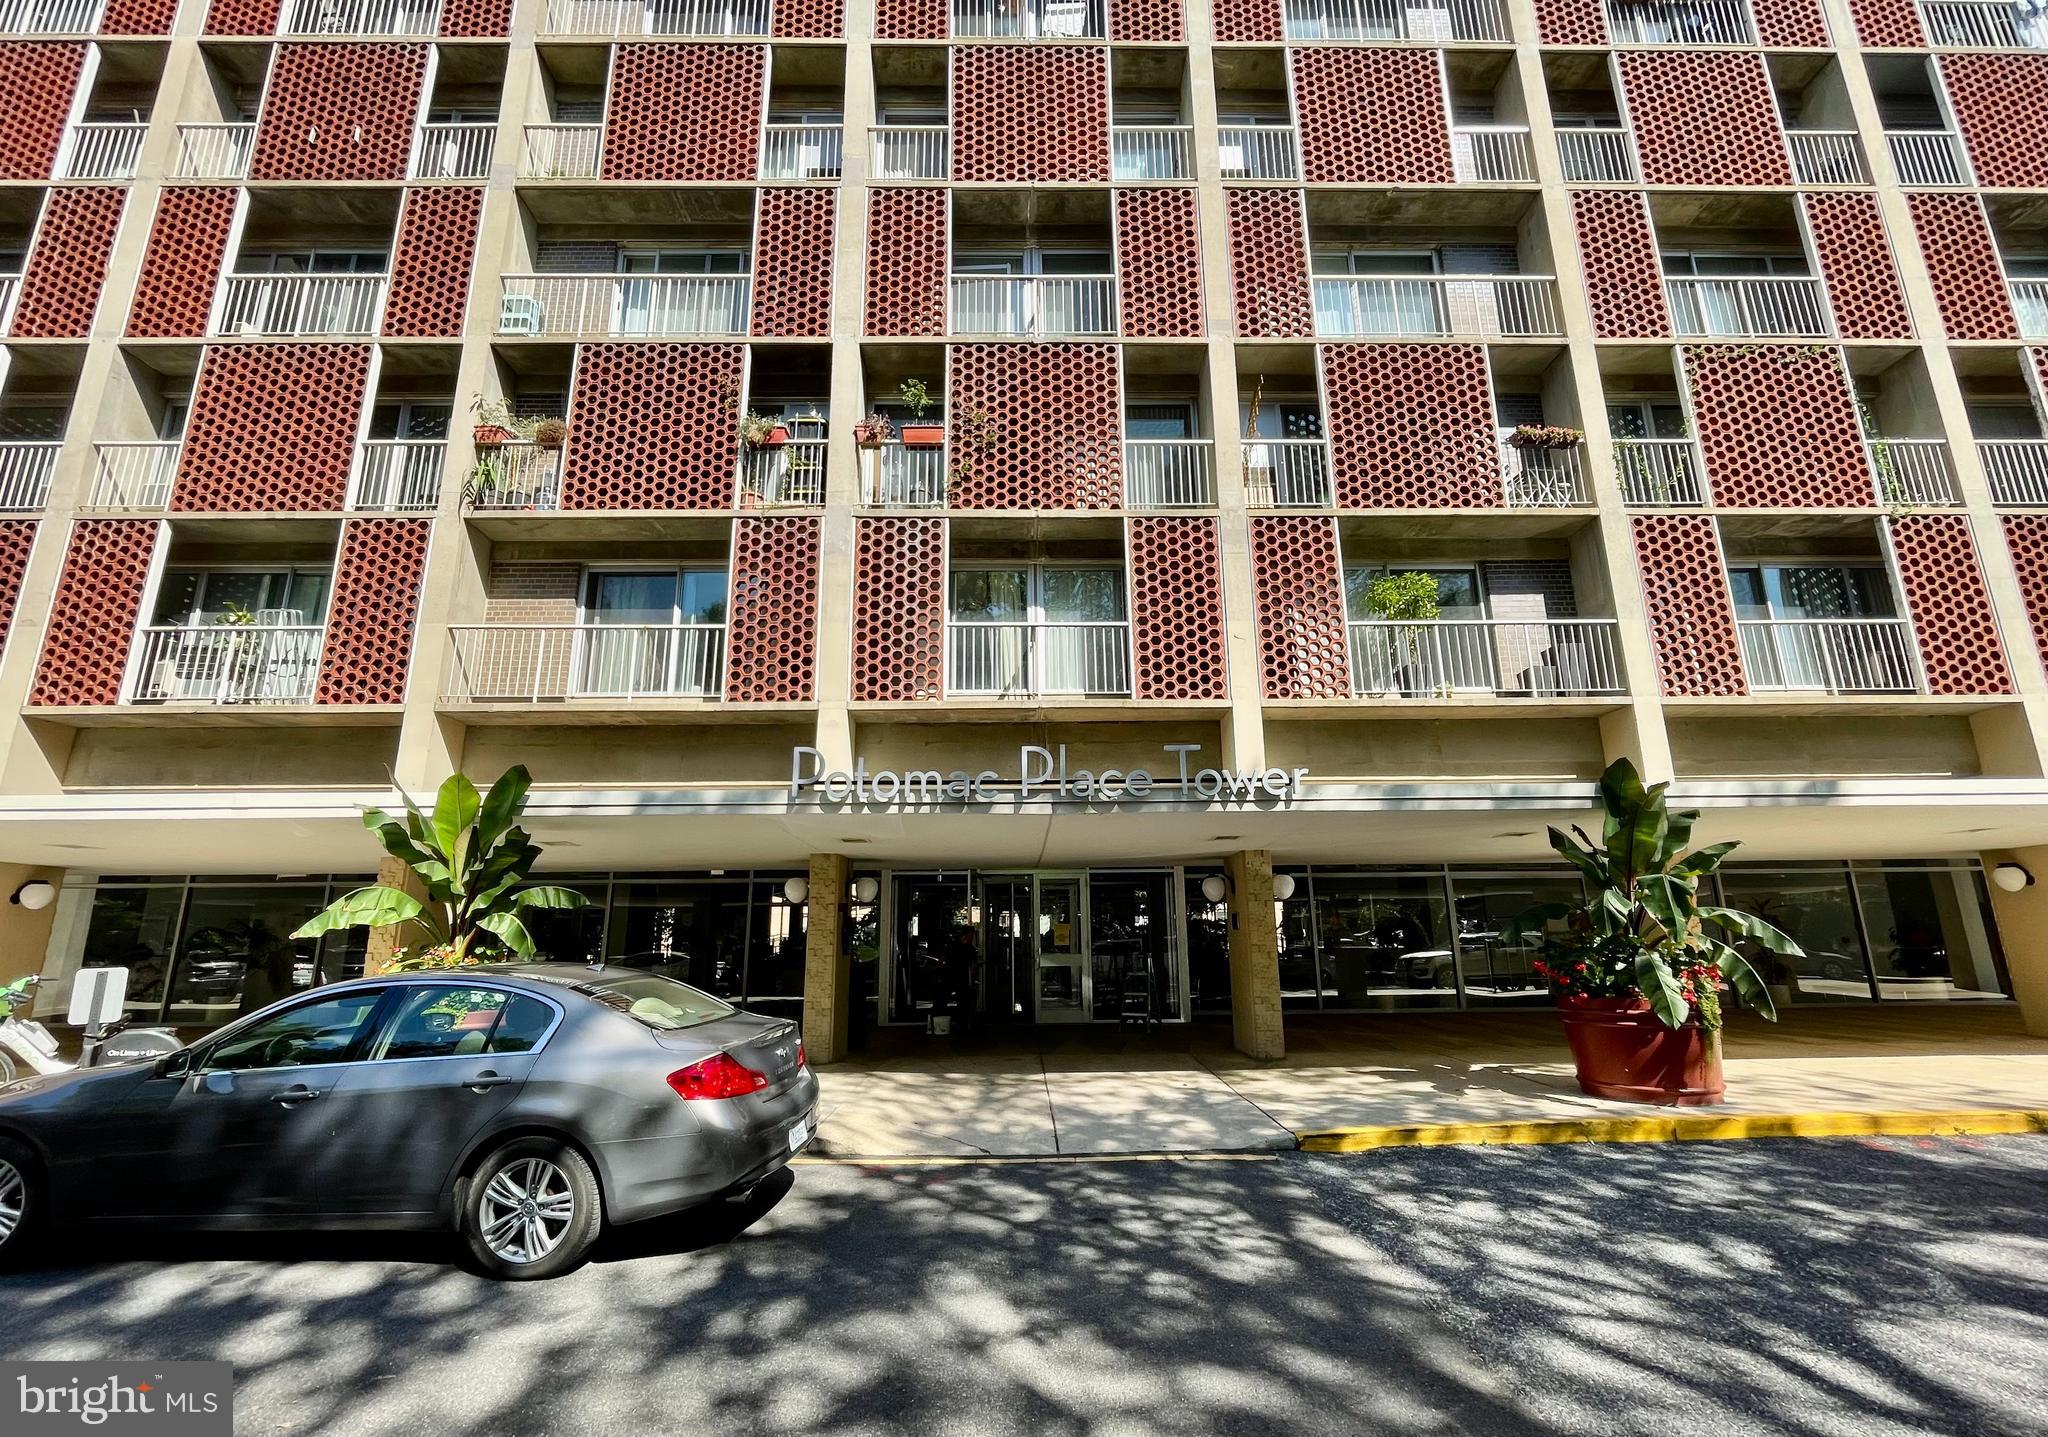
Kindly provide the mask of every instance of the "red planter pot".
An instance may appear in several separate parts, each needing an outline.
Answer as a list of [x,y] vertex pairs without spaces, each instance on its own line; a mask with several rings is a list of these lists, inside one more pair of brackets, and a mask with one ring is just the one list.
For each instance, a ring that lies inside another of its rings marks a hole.
[[1594,1097],[1664,1105],[1701,1106],[1723,1103],[1725,1090],[1718,1033],[1708,1035],[1695,1021],[1673,1031],[1654,1015],[1646,1000],[1568,998],[1557,1005],[1582,1091]]
[[945,439],[944,427],[940,425],[905,423],[900,428],[901,442],[908,448],[933,448],[942,446]]
[[513,431],[500,425],[490,424],[479,424],[473,427],[473,442],[478,447],[499,447],[510,441],[514,436]]

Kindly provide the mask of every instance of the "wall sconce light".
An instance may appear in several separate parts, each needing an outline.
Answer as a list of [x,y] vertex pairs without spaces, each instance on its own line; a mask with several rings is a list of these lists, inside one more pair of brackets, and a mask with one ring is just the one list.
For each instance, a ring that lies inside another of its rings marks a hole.
[[1993,883],[2002,890],[2011,893],[2017,893],[2036,882],[2035,876],[2025,867],[2016,863],[2007,862],[1994,865],[1990,875]]
[[1203,878],[1199,887],[1203,897],[1209,904],[1218,904],[1225,901],[1231,891],[1228,877],[1213,874]]
[[879,881],[874,876],[863,876],[856,879],[853,885],[853,893],[856,901],[863,904],[874,902],[879,895],[880,887]]
[[57,892],[56,885],[44,880],[31,880],[21,885],[10,897],[9,902],[30,911],[38,911],[49,906],[55,899]]
[[1273,889],[1275,899],[1284,902],[1292,898],[1296,890],[1296,880],[1293,875],[1282,873],[1274,876]]
[[784,881],[783,890],[785,898],[793,905],[802,905],[806,903],[809,889],[808,880],[802,876],[793,876]]

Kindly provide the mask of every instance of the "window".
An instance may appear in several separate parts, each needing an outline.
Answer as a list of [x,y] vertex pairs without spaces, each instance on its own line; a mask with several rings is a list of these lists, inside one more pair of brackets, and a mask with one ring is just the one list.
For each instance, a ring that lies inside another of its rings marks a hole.
[[428,986],[408,989],[370,1057],[379,1060],[469,1056],[530,1051],[550,1029],[555,1011],[547,1004],[529,996],[491,988]]
[[439,441],[447,439],[453,406],[445,401],[380,401],[373,406],[368,437],[372,439],[394,439]]
[[234,273],[244,275],[268,274],[381,275],[386,271],[387,254],[377,251],[306,250],[302,251],[260,251],[243,253]]
[[273,569],[172,569],[165,572],[159,585],[152,620],[152,626],[206,627],[224,625],[317,626],[325,620],[331,572],[324,569],[285,567]]
[[1740,619],[1846,619],[1895,617],[1897,612],[1887,573],[1879,566],[1765,564],[1730,568],[1730,583]]
[[729,249],[625,249],[618,256],[618,273],[634,277],[621,283],[614,331],[623,334],[709,333],[745,332],[747,287],[737,281],[750,272],[749,252]]
[[[1441,619],[1477,619],[1486,617],[1486,604],[1479,571],[1476,567],[1439,568],[1418,567],[1398,571],[1428,573],[1436,579],[1437,598]],[[1347,609],[1352,620],[1374,619],[1367,607],[1366,596],[1373,582],[1396,571],[1380,566],[1362,566],[1345,569]]]
[[1886,570],[1879,566],[1764,564],[1730,568],[1729,576],[1745,667],[1754,687],[1850,692],[1911,690],[1918,682],[1908,644],[1895,620],[1898,613]]
[[1126,405],[1124,415],[1124,436],[1128,439],[1180,440],[1195,438],[1195,413],[1193,405],[1185,403],[1135,403]]
[[583,695],[664,694],[707,694],[717,692],[722,677],[723,627],[726,616],[727,575],[723,569],[679,567],[642,570],[590,571],[585,578],[583,626],[579,632],[578,692]]
[[1606,409],[1611,435],[1617,440],[1680,439],[1688,437],[1688,427],[1682,405],[1676,402],[1628,402],[1607,404]]
[[957,565],[951,576],[949,598],[949,660],[954,690],[965,693],[1026,693],[1127,694],[1129,690],[1129,642],[1124,572],[1120,567],[1071,565]]
[[2025,401],[1973,401],[1966,404],[1973,438],[1990,440],[2005,439],[2037,440],[2042,437],[2041,421],[2033,405]]
[[366,1034],[368,1020],[381,1002],[385,989],[358,989],[326,1000],[303,1004],[231,1034],[206,1052],[202,1062],[204,1070],[240,1071],[348,1062]]

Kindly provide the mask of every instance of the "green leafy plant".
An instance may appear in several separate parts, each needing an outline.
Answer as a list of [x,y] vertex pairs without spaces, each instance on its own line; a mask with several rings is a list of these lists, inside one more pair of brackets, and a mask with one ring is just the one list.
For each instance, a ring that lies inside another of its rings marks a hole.
[[1582,904],[1546,903],[1533,906],[1511,920],[1503,934],[1509,942],[1531,932],[1539,935],[1542,956],[1536,966],[1561,995],[1594,998],[1643,998],[1664,1025],[1679,1029],[1697,1014],[1700,1026],[1710,1032],[1721,1027],[1719,984],[1724,979],[1767,1019],[1776,1020],[1775,1007],[1760,973],[1729,941],[1743,937],[1782,957],[1804,956],[1795,941],[1760,917],[1701,902],[1702,885],[1739,845],[1733,841],[1688,849],[1698,811],[1669,811],[1666,782],[1646,788],[1633,764],[1624,757],[1609,767],[1599,782],[1605,822],[1598,844],[1575,824],[1569,834],[1553,826],[1548,831],[1550,845],[1585,876],[1590,897]]
[[923,379],[906,379],[899,386],[899,394],[904,405],[916,420],[922,420],[936,403]]
[[1434,575],[1424,572],[1405,571],[1385,573],[1372,579],[1365,590],[1364,605],[1370,617],[1397,622],[1427,622],[1437,620],[1441,614],[1437,581]]
[[212,622],[215,626],[254,627],[257,621],[254,612],[246,606],[231,600],[222,610],[214,615]]
[[531,786],[530,774],[522,765],[506,771],[482,797],[468,777],[458,772],[441,785],[431,814],[424,813],[401,791],[406,813],[402,822],[379,809],[365,809],[362,820],[389,853],[407,864],[428,896],[424,902],[400,888],[374,884],[347,893],[292,934],[295,939],[313,938],[338,929],[408,925],[425,938],[430,949],[441,949],[443,961],[426,966],[459,966],[499,944],[520,956],[532,956],[536,946],[520,915],[528,909],[579,909],[588,905],[583,895],[566,887],[527,884],[541,851],[518,824]]
[[955,418],[953,430],[954,445],[951,476],[957,483],[971,480],[976,460],[997,448],[999,433],[995,417],[985,408],[977,405]]
[[1584,440],[1583,431],[1570,426],[1541,424],[1516,425],[1510,436],[1510,443],[1514,448],[1545,450],[1566,450],[1578,447]]
[[740,418],[740,431],[743,442],[750,448],[760,448],[768,445],[775,430],[786,426],[786,421],[779,417],[764,415],[750,411]]

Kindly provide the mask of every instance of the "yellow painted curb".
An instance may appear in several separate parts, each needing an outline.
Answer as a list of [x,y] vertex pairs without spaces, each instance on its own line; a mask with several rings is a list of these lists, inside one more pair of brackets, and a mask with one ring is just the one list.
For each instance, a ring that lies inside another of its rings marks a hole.
[[1720,1141],[1791,1137],[1982,1135],[2048,1132],[2048,1111],[1994,1109],[1949,1111],[1818,1112],[1775,1114],[1662,1113],[1637,1117],[1598,1117],[1489,1122],[1367,1126],[1297,1132],[1300,1148],[1312,1152],[1358,1152],[1390,1147],[1453,1145],[1511,1145],[1610,1142]]

